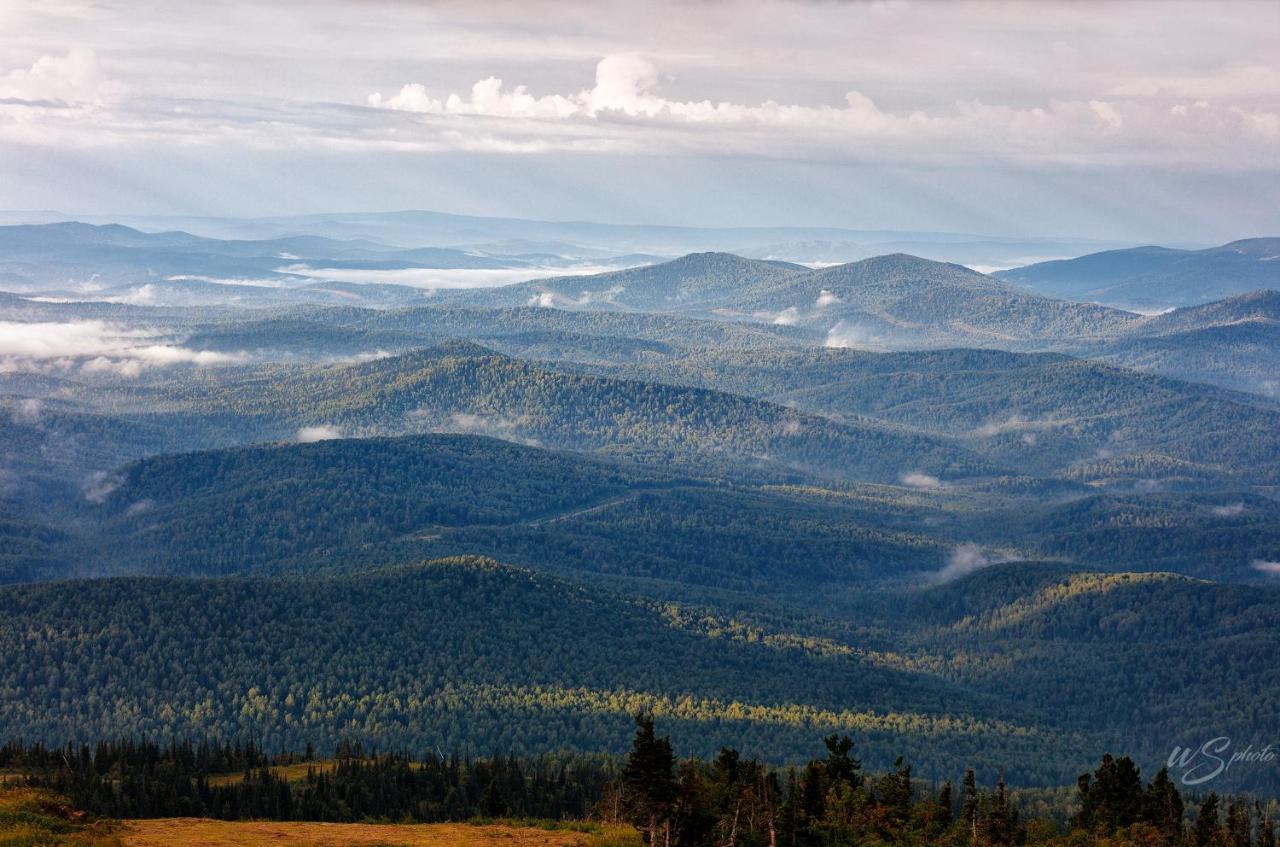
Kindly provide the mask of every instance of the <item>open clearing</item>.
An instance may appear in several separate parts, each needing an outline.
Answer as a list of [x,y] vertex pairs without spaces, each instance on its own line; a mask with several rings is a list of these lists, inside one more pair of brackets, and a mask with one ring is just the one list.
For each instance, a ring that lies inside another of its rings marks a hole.
[[118,833],[125,847],[284,847],[443,847],[585,847],[589,837],[584,833],[495,825],[442,824],[337,824],[281,822],[232,822],[194,818],[149,819],[125,821]]

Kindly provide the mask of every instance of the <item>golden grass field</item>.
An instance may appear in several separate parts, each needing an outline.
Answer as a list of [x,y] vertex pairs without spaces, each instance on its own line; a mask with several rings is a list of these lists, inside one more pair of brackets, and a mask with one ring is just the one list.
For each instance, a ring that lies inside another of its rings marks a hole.
[[249,821],[231,822],[198,818],[176,818],[120,821],[94,820],[70,807],[64,797],[44,790],[13,785],[0,785],[0,847],[466,847],[638,847],[640,841],[634,828],[567,824],[562,828],[544,828],[516,823],[466,824],[341,824]]
[[[337,764],[336,760],[316,760],[286,765],[272,765],[267,769],[275,775],[284,778],[291,782],[299,782],[304,780],[309,770],[313,770],[317,773],[329,772],[336,769]],[[244,777],[243,773],[231,773],[212,776],[208,779],[209,785],[227,785],[242,781]]]
[[124,847],[301,847],[457,847],[584,847],[599,843],[625,844],[631,841],[621,833],[606,835],[604,839],[583,833],[501,825],[441,824],[347,824],[256,822],[228,822],[205,819],[180,818],[124,821],[117,833]]

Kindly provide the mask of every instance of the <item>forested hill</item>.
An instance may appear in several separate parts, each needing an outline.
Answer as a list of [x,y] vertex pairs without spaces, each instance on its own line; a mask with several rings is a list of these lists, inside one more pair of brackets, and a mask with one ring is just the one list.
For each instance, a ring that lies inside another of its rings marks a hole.
[[987,350],[951,349],[881,354],[839,349],[791,349],[740,351],[705,349],[683,355],[626,364],[580,366],[593,372],[639,379],[661,379],[758,397],[837,419],[872,418],[953,439],[1000,465],[1047,475],[1065,471],[1078,463],[1128,455],[1171,457],[1198,468],[1193,484],[1203,487],[1209,480],[1268,483],[1280,480],[1280,407],[1251,395],[1136,372],[1056,354],[1021,354]]
[[606,452],[650,461],[719,466],[755,466],[766,472],[837,479],[897,481],[903,473],[917,470],[944,478],[962,478],[997,470],[965,449],[940,440],[870,423],[842,423],[738,395],[653,382],[640,382],[552,370],[461,341],[404,355],[365,363],[282,374],[278,380],[251,379],[200,390],[181,400],[194,412],[230,408],[279,432],[291,427],[331,427],[345,435],[381,435],[431,431],[449,431],[496,435],[557,448]]
[[1238,295],[1257,289],[1280,289],[1280,267],[1275,260],[1280,254],[1280,238],[1253,238],[1201,250],[1182,250],[1151,246],[1095,253],[1071,259],[1044,262],[1000,272],[1002,278],[1052,296],[1146,307],[1186,306]]
[[[632,712],[657,711],[685,748],[707,754],[728,743],[781,762],[808,754],[815,733],[853,732],[869,768],[884,769],[898,753],[937,767],[941,775],[977,761],[992,780],[1001,768],[1014,784],[1063,784],[1081,770],[1090,751],[1124,745],[1150,767],[1167,757],[1170,743],[1200,743],[1204,732],[1247,738],[1280,732],[1278,709],[1247,694],[1276,686],[1275,591],[1221,586],[1164,575],[1107,575],[1025,565],[998,567],[949,584],[898,598],[893,610],[868,607],[858,624],[794,620],[791,628],[674,605],[642,605],[556,579],[475,559],[457,559],[350,576],[276,580],[114,579],[0,588],[0,638],[24,648],[0,653],[0,722],[22,738],[91,739],[122,733],[235,736],[252,734],[271,750],[309,740],[326,747],[344,737],[385,746],[536,752],[561,749],[617,749]],[[1236,785],[1273,778],[1271,769],[1241,770]],[[1180,697],[1168,697],[1169,679],[1178,679]]]
[[678,719],[700,750],[712,750],[734,730],[774,756],[787,756],[806,726],[858,727],[884,756],[897,732],[962,753],[987,740],[1031,766],[1031,751],[1053,741],[1039,734],[1002,737],[1000,721],[1028,717],[961,687],[852,656],[836,658],[685,630],[663,613],[551,578],[477,559],[455,559],[346,577],[276,580],[97,580],[0,588],[0,636],[25,648],[0,655],[0,722],[23,737],[105,738],[114,732],[256,734],[268,747],[308,739],[327,746],[345,737],[383,745],[520,751],[615,748],[632,711],[647,705]]
[[335,568],[372,544],[437,540],[444,531],[470,526],[494,528],[561,516],[609,503],[621,494],[696,484],[674,475],[530,447],[486,437],[438,434],[390,438],[328,440],[307,444],[267,445],[154,457],[128,466],[113,476],[103,504],[95,511],[104,533],[89,544],[103,551],[99,558],[103,570],[142,573],[216,574]]
[[961,266],[896,254],[816,270],[766,289],[753,290],[738,306],[744,311],[772,310],[782,320],[802,325],[817,324],[831,327],[830,342],[862,347],[907,347],[934,339],[950,339],[985,346],[1022,341],[1106,336],[1119,332],[1137,321],[1134,315],[1114,309],[1051,299],[1020,290],[999,280]]
[[587,276],[569,277],[521,283],[495,290],[460,293],[451,297],[454,301],[502,306],[540,305],[546,307],[581,307],[659,312],[670,311],[703,311],[735,305],[746,291],[774,285],[807,272],[807,267],[788,263],[750,259],[727,253],[697,253],[657,264]]
[[1114,335],[1140,322],[1140,317],[1123,311],[1040,296],[961,266],[896,253],[815,270],[721,254],[695,254],[662,264],[592,276],[526,283],[493,290],[451,295],[453,301],[497,306],[536,305],[585,310],[636,309],[706,315],[817,329],[828,334],[829,343],[892,348],[916,344],[965,343],[993,346],[1012,343],[1060,341]]

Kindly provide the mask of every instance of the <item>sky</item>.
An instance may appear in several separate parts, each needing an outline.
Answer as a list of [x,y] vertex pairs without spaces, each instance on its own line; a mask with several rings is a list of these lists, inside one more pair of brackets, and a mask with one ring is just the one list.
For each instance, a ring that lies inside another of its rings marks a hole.
[[1280,233],[1280,2],[728,2],[413,2],[394,0],[180,3],[139,0],[0,0],[0,209],[51,209],[76,214],[256,216],[417,208],[477,215],[691,225],[798,225],[1201,243]]

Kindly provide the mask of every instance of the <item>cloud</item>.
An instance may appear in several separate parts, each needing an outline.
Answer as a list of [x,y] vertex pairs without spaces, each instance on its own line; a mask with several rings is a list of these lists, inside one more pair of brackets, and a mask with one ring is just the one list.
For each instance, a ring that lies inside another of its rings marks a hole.
[[95,320],[59,323],[28,323],[0,321],[0,372],[37,371],[51,367],[66,369],[78,368],[87,373],[114,371],[126,376],[136,375],[145,367],[157,367],[178,364],[211,365],[243,361],[245,354],[188,349],[152,329],[126,327]]
[[976,543],[967,542],[959,545],[951,552],[947,563],[943,568],[931,575],[929,581],[936,584],[946,583],[963,577],[989,566],[1014,561],[1008,554],[989,552]]
[[621,285],[615,285],[603,291],[582,291],[577,298],[548,290],[531,295],[527,301],[527,305],[545,308],[568,308],[581,307],[596,303],[614,303],[617,297],[625,291],[625,287]]
[[1263,560],[1253,560],[1250,564],[1251,568],[1264,574],[1272,576],[1280,576],[1280,562]]
[[123,479],[117,475],[104,472],[95,472],[87,478],[80,489],[86,501],[97,504],[103,503],[109,496],[123,484]]
[[94,51],[84,47],[72,47],[63,55],[43,55],[27,68],[13,69],[0,76],[0,99],[9,104],[43,108],[66,108],[72,104],[101,104],[117,98],[123,93],[123,86],[117,81],[110,79],[100,64]]
[[1246,512],[1246,506],[1242,501],[1236,503],[1211,507],[1211,512],[1215,517],[1226,518],[1238,517],[1242,515]]
[[820,309],[825,308],[836,303],[842,302],[840,297],[833,292],[823,289],[816,300],[816,306]]
[[937,490],[946,487],[946,483],[934,476],[917,471],[911,471],[902,473],[899,479],[902,485],[909,487],[921,489]]
[[[589,15],[567,3],[538,4],[536,15],[517,4],[406,3],[254,4],[172,4],[161,14],[142,14],[130,3],[86,3],[77,15],[50,15],[50,3],[0,3],[0,33],[7,34],[0,72],[12,96],[0,97],[0,181],[13,208],[132,208],[159,213],[271,215],[339,207],[355,193],[372,209],[419,205],[426,185],[437,209],[525,217],[757,225],[794,221],[861,227],[1021,233],[1057,231],[1121,239],[1227,240],[1272,218],[1280,161],[1280,13],[1275,3],[1189,1],[1173,16],[1151,2],[1111,4],[1104,15],[1091,3],[896,2],[793,4],[782,0],[706,3],[602,4]],[[303,33],[281,46],[282,31]]]
[[514,417],[460,412],[451,414],[445,426],[446,431],[487,436],[532,446],[542,446],[538,439],[520,433],[533,422],[531,418],[523,415]]
[[632,54],[608,55],[598,62],[593,86],[575,92],[534,95],[526,84],[510,87],[493,75],[475,83],[467,96],[454,93],[433,98],[422,83],[406,83],[396,95],[369,94],[368,107],[420,115],[425,136],[439,119],[484,119],[470,137],[496,151],[533,152],[549,149],[613,149],[644,153],[656,145],[638,139],[654,131],[666,137],[662,148],[704,149],[708,146],[727,152],[782,156],[822,154],[845,158],[854,150],[865,156],[870,143],[877,158],[905,161],[949,161],[975,153],[1023,162],[1146,161],[1165,157],[1167,165],[1184,161],[1189,151],[1216,159],[1220,146],[1246,145],[1273,163],[1280,161],[1273,148],[1280,137],[1280,109],[1205,101],[1181,102],[1129,93],[1123,100],[1113,94],[1016,106],[975,99],[957,100],[945,107],[896,111],[884,108],[862,90],[848,90],[839,104],[814,104],[673,99],[659,93],[661,76],[652,61]]
[[316,280],[361,284],[388,284],[401,285],[431,291],[451,289],[487,288],[546,278],[597,274],[619,269],[617,265],[593,265],[568,268],[442,269],[419,268],[399,269],[326,268],[298,264],[277,268],[278,272],[301,276]]
[[828,330],[824,346],[830,348],[847,348],[867,350],[886,350],[903,346],[908,340],[893,332],[886,327],[871,320],[849,319],[841,319]]
[[17,403],[11,411],[11,419],[15,424],[33,426],[40,422],[43,405],[42,400],[31,398],[26,398]]
[[313,443],[326,440],[339,439],[343,437],[342,430],[338,427],[330,425],[317,425],[299,428],[294,439],[297,443]]
[[800,319],[798,309],[794,307],[788,307],[777,314],[771,321],[774,325],[785,326],[792,326],[797,325]]

